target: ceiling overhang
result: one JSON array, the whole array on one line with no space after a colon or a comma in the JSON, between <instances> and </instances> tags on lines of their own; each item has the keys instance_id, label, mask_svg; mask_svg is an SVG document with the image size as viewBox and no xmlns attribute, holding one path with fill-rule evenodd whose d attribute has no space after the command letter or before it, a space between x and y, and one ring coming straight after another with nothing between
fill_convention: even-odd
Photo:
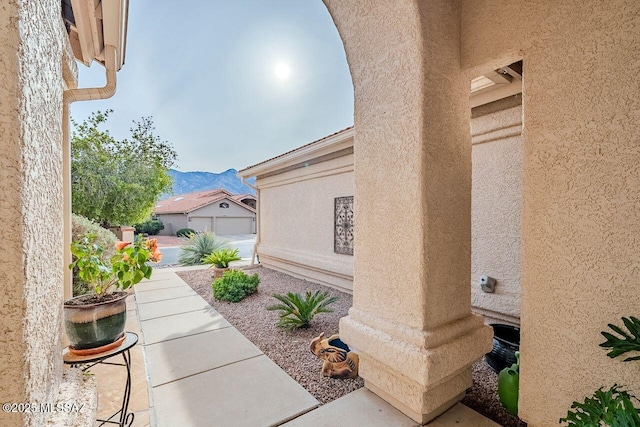
<instances>
[{"instance_id":1,"label":"ceiling overhang","mask_svg":"<svg viewBox=\"0 0 640 427\"><path fill-rule=\"evenodd\" d=\"M472 108L502 99L522 92L522 60L510 65L490 72L471 81L471 92L470 103Z\"/></svg>"},{"instance_id":2,"label":"ceiling overhang","mask_svg":"<svg viewBox=\"0 0 640 427\"><path fill-rule=\"evenodd\" d=\"M68 33L70 42L75 58L86 66L90 66L93 60L105 65L105 45L116 47L116 71L120 70L125 60L129 0L62 0L63 17Z\"/></svg>"}]
</instances>

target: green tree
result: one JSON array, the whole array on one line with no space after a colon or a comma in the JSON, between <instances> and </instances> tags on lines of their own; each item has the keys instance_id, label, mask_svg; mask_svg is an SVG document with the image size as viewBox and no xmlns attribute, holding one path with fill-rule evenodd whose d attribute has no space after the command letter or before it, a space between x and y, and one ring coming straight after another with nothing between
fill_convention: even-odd
<instances>
[{"instance_id":1,"label":"green tree","mask_svg":"<svg viewBox=\"0 0 640 427\"><path fill-rule=\"evenodd\" d=\"M129 225L142 222L149 217L159 195L171 189L172 181L167 171L174 163L177 156L171 145L153 133L155 129L152 117L144 117L139 121L133 121L134 125L131 129L131 138L118 141L111 136L107 130L101 130L112 110L93 112L90 117L81 123L72 122L74 126L71 142L72 206L73 212L93 220L105 227L116 225Z\"/></svg>"}]
</instances>

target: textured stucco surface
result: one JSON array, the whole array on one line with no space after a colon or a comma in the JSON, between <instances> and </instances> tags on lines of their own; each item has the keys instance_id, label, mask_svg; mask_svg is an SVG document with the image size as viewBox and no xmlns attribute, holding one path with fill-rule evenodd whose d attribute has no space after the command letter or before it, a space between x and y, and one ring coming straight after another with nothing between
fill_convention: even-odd
<instances>
[{"instance_id":1,"label":"textured stucco surface","mask_svg":"<svg viewBox=\"0 0 640 427\"><path fill-rule=\"evenodd\" d=\"M0 259L2 295L2 347L0 400L12 402L54 402L61 376L61 306L63 296L62 199L62 93L64 85L62 70L65 37L60 22L60 2L48 1L9 1L0 6L0 37L2 53L0 88L2 166L0 222L13 225L3 241L3 255ZM0 420L1 425L43 425L46 414L21 415L1 413Z\"/></svg>"},{"instance_id":2,"label":"textured stucco surface","mask_svg":"<svg viewBox=\"0 0 640 427\"><path fill-rule=\"evenodd\" d=\"M511 2L465 1L463 9L463 64L480 69L486 65L503 65L516 56L524 58L523 201L522 331L520 385L520 416L532 426L551 426L565 413L573 400L581 400L600 386L609 386L616 382L635 391L640 387L640 371L618 360L609 360L598 344L602 339L599 333L622 316L637 314L640 306L640 239L640 143L638 139L638 124L640 120L640 61L640 3L633 1L565 1Z\"/></svg>"},{"instance_id":3,"label":"textured stucco surface","mask_svg":"<svg viewBox=\"0 0 640 427\"><path fill-rule=\"evenodd\" d=\"M0 158L0 217L5 224L13 224L22 217L19 202L21 196L20 192L21 178L19 174L20 166L20 128L17 120L18 114L19 85L16 77L19 65L17 51L19 45L18 26L18 8L16 2L4 2L0 7L0 81L0 144L3 154ZM4 302L0 306L0 341L3 350L0 354L0 401L5 402L15 397L18 402L24 396L25 382L24 370L21 368L25 365L24 354L26 345L22 339L23 297L23 288L19 285L25 282L23 267L22 241L23 235L19 221L17 226L4 236L2 255L0 259L0 287ZM22 419L20 415L13 416L1 413L0 418L0 425L22 425Z\"/></svg>"},{"instance_id":4,"label":"textured stucco surface","mask_svg":"<svg viewBox=\"0 0 640 427\"><path fill-rule=\"evenodd\" d=\"M353 266L353 256L334 253L334 198L353 195L353 155L350 154L264 178L258 178L256 185L260 190L260 241L258 252L262 264L289 273L350 292L352 288Z\"/></svg>"},{"instance_id":5,"label":"textured stucco surface","mask_svg":"<svg viewBox=\"0 0 640 427\"><path fill-rule=\"evenodd\" d=\"M470 315L471 145L469 131L469 81L460 69L460 3L456 1L327 1L326 2L344 42L355 90L355 209L354 306L340 324L340 335L361 353L361 375L372 388L381 390L393 397L393 404L417 421L423 422L435 413L438 407L463 392L470 382L466 367L490 345L490 333L479 318Z\"/></svg>"},{"instance_id":6,"label":"textured stucco surface","mask_svg":"<svg viewBox=\"0 0 640 427\"><path fill-rule=\"evenodd\" d=\"M522 117L522 107L518 106L473 118L471 124L472 146L472 219L471 294L474 311L484 315L491 321L518 323L520 319L522 216L522 141L521 137ZM486 293L482 291L479 284L481 276L485 274L498 280L494 293Z\"/></svg>"}]
</instances>

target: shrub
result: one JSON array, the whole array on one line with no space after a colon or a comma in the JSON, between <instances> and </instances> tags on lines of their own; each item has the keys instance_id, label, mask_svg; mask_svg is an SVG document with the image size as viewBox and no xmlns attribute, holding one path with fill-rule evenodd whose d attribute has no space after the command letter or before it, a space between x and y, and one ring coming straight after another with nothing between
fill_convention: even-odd
<instances>
[{"instance_id":1,"label":"shrub","mask_svg":"<svg viewBox=\"0 0 640 427\"><path fill-rule=\"evenodd\" d=\"M229 263L229 262L238 260L242 259L238 255L238 249L222 249L212 253L205 257L202 261L205 264L211 264L219 268L227 268Z\"/></svg>"},{"instance_id":2,"label":"shrub","mask_svg":"<svg viewBox=\"0 0 640 427\"><path fill-rule=\"evenodd\" d=\"M177 237L188 237L192 234L196 234L195 231L195 230L188 228L182 228L177 231L176 234Z\"/></svg>"},{"instance_id":3,"label":"shrub","mask_svg":"<svg viewBox=\"0 0 640 427\"><path fill-rule=\"evenodd\" d=\"M191 234L187 237L181 237L183 244L181 247L181 252L178 259L179 263L183 265L194 265L201 264L203 259L211 253L227 247L228 241L217 236L211 232L204 232L206 233Z\"/></svg>"},{"instance_id":4,"label":"shrub","mask_svg":"<svg viewBox=\"0 0 640 427\"><path fill-rule=\"evenodd\" d=\"M292 330L298 328L308 328L315 315L322 313L328 313L334 311L327 307L340 298L334 296L330 297L328 292L321 293L318 289L314 294L307 292L304 298L299 294L290 292L285 295L276 294L272 296L281 302L267 307L267 310L280 310L280 318L276 326L283 327L288 330Z\"/></svg>"},{"instance_id":5,"label":"shrub","mask_svg":"<svg viewBox=\"0 0 640 427\"><path fill-rule=\"evenodd\" d=\"M159 231L164 229L164 225L161 221L156 219L157 220L149 220L135 225L136 234L140 234L157 235Z\"/></svg>"},{"instance_id":6,"label":"shrub","mask_svg":"<svg viewBox=\"0 0 640 427\"><path fill-rule=\"evenodd\" d=\"M229 270L223 273L222 278L217 279L212 283L213 294L216 299L232 302L238 302L245 298L248 295L255 293L259 284L260 280L257 274L250 276L239 270Z\"/></svg>"},{"instance_id":7,"label":"shrub","mask_svg":"<svg viewBox=\"0 0 640 427\"><path fill-rule=\"evenodd\" d=\"M99 258L106 263L109 263L111 258L116 252L116 244L118 240L112 232L102 227L98 224L80 215L72 214L72 241L79 241L84 234L89 233L96 236L95 243L101 245L104 249ZM73 295L76 296L86 294L92 292L92 286L79 278L78 273L78 268L73 268Z\"/></svg>"}]
</instances>

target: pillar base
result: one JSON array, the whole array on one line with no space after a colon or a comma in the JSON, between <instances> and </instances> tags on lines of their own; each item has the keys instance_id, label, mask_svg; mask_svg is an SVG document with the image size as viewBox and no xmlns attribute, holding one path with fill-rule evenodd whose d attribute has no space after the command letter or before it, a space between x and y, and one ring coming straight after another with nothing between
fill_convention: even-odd
<instances>
[{"instance_id":1,"label":"pillar base","mask_svg":"<svg viewBox=\"0 0 640 427\"><path fill-rule=\"evenodd\" d=\"M465 394L464 392L445 402L427 414L423 414L415 411L400 401L376 386L366 381L365 382L365 387L380 397L407 416L416 422L422 425L426 424L442 414L464 398ZM426 400L430 400L429 397L425 396Z\"/></svg>"},{"instance_id":2,"label":"pillar base","mask_svg":"<svg viewBox=\"0 0 640 427\"><path fill-rule=\"evenodd\" d=\"M439 327L431 331L421 331L398 324L352 307L348 316L340 320L340 338L360 355L359 375L365 379L366 387L418 423L424 424L446 411L462 398L465 392L472 384L471 365L491 349L493 332L490 327L485 326L481 317L471 314L465 318Z\"/></svg>"}]
</instances>

